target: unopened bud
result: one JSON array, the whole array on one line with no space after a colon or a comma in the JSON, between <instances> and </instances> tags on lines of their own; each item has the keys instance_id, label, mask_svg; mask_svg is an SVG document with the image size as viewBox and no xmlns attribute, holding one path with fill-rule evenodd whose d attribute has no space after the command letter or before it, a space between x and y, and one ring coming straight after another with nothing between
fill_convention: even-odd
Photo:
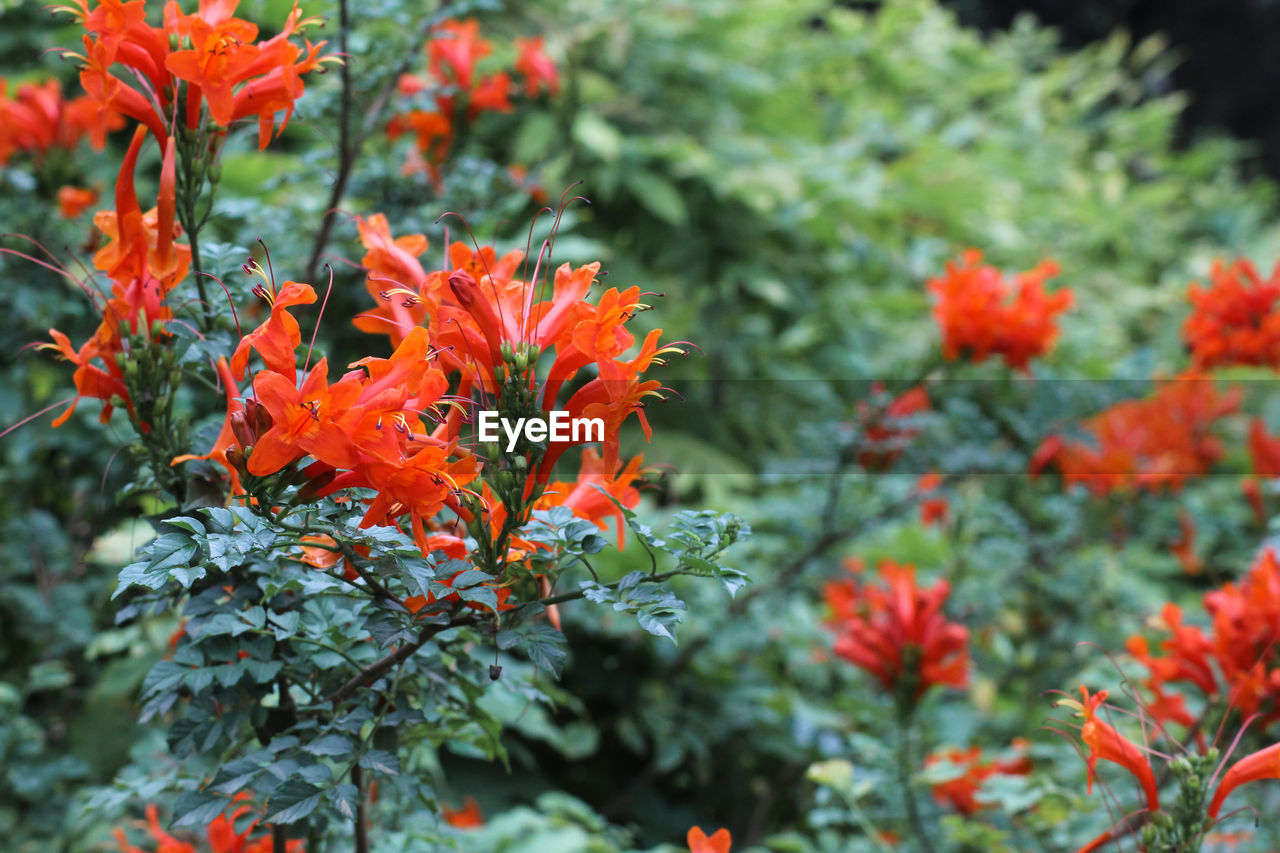
<instances>
[{"instance_id":1,"label":"unopened bud","mask_svg":"<svg viewBox=\"0 0 1280 853\"><path fill-rule=\"evenodd\" d=\"M270 430L274 423L269 411L255 399L251 398L245 401L245 409L246 415L256 435L261 436Z\"/></svg>"},{"instance_id":2,"label":"unopened bud","mask_svg":"<svg viewBox=\"0 0 1280 853\"><path fill-rule=\"evenodd\" d=\"M301 487L295 498L295 502L299 503L312 501L319 497L321 492L335 479L336 474L335 470L328 470L311 479Z\"/></svg>"},{"instance_id":3,"label":"unopened bud","mask_svg":"<svg viewBox=\"0 0 1280 853\"><path fill-rule=\"evenodd\" d=\"M243 447L248 447L254 444L256 440L256 435L250 425L247 417L244 411L233 412L229 417L229 420L232 431L238 443Z\"/></svg>"},{"instance_id":4,"label":"unopened bud","mask_svg":"<svg viewBox=\"0 0 1280 853\"><path fill-rule=\"evenodd\" d=\"M247 477L248 473L246 465L246 452L251 451L251 446L247 446L243 449L234 446L226 449L225 454L226 459L236 470L243 477Z\"/></svg>"},{"instance_id":5,"label":"unopened bud","mask_svg":"<svg viewBox=\"0 0 1280 853\"><path fill-rule=\"evenodd\" d=\"M464 270L457 270L449 276L448 281L450 289L462 307L467 308L476 301L477 297L478 286L473 276Z\"/></svg>"}]
</instances>

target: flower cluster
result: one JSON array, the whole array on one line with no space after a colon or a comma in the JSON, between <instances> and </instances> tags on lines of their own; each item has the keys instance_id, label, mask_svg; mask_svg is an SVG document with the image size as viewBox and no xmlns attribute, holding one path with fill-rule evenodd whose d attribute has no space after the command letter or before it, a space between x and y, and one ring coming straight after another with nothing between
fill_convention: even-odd
<instances>
[{"instance_id":1,"label":"flower cluster","mask_svg":"<svg viewBox=\"0 0 1280 853\"><path fill-rule=\"evenodd\" d=\"M883 383L877 382L871 386L872 400L858 400L855 409L858 425L862 433L856 458L859 465L870 471L882 471L891 467L919 432L913 421L931 409L928 394L924 387L917 386L893 398L888 397Z\"/></svg>"},{"instance_id":2,"label":"flower cluster","mask_svg":"<svg viewBox=\"0 0 1280 853\"><path fill-rule=\"evenodd\" d=\"M1174 759L1148 745L1153 738L1168 736L1163 730L1144 727L1142 747L1119 731L1102 715L1107 705L1108 690L1093 693L1081 685L1081 701L1062 699L1057 704L1071 708L1084 718L1080 737L1087 751L1088 782L1087 792L1091 793L1099 761L1107 761L1122 767L1133 776L1142 792L1146 804L1140 818L1122 832L1137 828L1142 850L1192 849L1189 844L1199 844L1207 829L1214 827L1230 794L1242 785L1260 780L1280 778L1280 744L1273 745L1241 758L1229 767L1230 753L1224 759L1216 747L1202 747L1196 752L1174 743L1181 754ZM1168 761L1169 774L1178 784L1178 794L1172 806L1162 807L1158 781L1151 761L1158 755ZM1080 853L1098 850L1121 837L1115 830L1108 830L1081 848ZM1150 707L1142 707L1139 717L1150 716Z\"/></svg>"},{"instance_id":3,"label":"flower cluster","mask_svg":"<svg viewBox=\"0 0 1280 853\"><path fill-rule=\"evenodd\" d=\"M144 124L159 141L183 128L193 131L208 122L224 130L238 120L257 118L260 147L266 147L280 114L279 132L283 130L305 88L301 77L327 60L319 55L324 43L298 45L289 39L317 19L304 19L295 4L277 36L258 42L258 26L234 16L239 0L201 0L197 12L184 15L176 3L165 4L162 26L148 24L147 0L96 2L91 9L90 0L69 0L74 5L59 7L75 16L85 28L83 55L69 54L81 61L80 83L101 109L126 115Z\"/></svg>"},{"instance_id":4,"label":"flower cluster","mask_svg":"<svg viewBox=\"0 0 1280 853\"><path fill-rule=\"evenodd\" d=\"M1246 577L1238 583L1229 583L1204 595L1203 604L1212 621L1208 633L1183 621L1182 609L1171 603L1164 605L1159 622L1167 635L1159 644L1160 655L1152 652L1147 638L1138 634L1128 639L1128 651L1149 671L1143 685L1151 692L1154 717L1188 726L1196 722L1182 695L1170 687L1181 682L1195 687L1207 701L1224 700L1244 717L1259 714L1264 725L1280 718L1280 567L1275 550L1267 549L1258 556Z\"/></svg>"},{"instance_id":5,"label":"flower cluster","mask_svg":"<svg viewBox=\"0 0 1280 853\"><path fill-rule=\"evenodd\" d=\"M73 150L86 137L96 150L104 148L107 133L122 128L125 120L112 110L101 110L97 102L86 96L65 98L60 81L55 79L19 85L11 98L6 80L0 79L0 165L5 165L18 152L29 153L40 161L53 149Z\"/></svg>"},{"instance_id":6,"label":"flower cluster","mask_svg":"<svg viewBox=\"0 0 1280 853\"><path fill-rule=\"evenodd\" d=\"M1179 488L1188 477L1205 474L1223 454L1221 442L1210 432L1218 419L1237 410L1240 398L1238 391L1219 393L1212 379L1188 372L1162 384L1147 398L1120 402L1082 423L1080 429L1088 435L1088 442L1055 435L1044 440L1031 460L1031 472L1038 473L1052 463L1060 470L1067 485L1082 483L1099 495L1136 488L1152 490Z\"/></svg>"},{"instance_id":7,"label":"flower cluster","mask_svg":"<svg viewBox=\"0 0 1280 853\"><path fill-rule=\"evenodd\" d=\"M1269 517L1266 498L1259 481L1273 481L1280 478L1280 439L1268 434L1265 424L1261 419L1255 418L1250 425L1248 443L1252 465L1252 476L1245 478L1242 489L1253 510L1258 524L1265 525Z\"/></svg>"},{"instance_id":8,"label":"flower cluster","mask_svg":"<svg viewBox=\"0 0 1280 853\"><path fill-rule=\"evenodd\" d=\"M1013 743L1014 755L1007 758L985 758L981 747L973 746L966 750L952 748L933 753L926 758L924 764L926 768L946 763L954 766L958 772L954 777L932 784L932 794L937 802L965 815L975 814L983 808L984 804L978 801L977 796L986 780L994 776L1005 775L1028 775L1032 769L1031 761L1025 754L1028 745L1025 740L1019 739Z\"/></svg>"},{"instance_id":9,"label":"flower cluster","mask_svg":"<svg viewBox=\"0 0 1280 853\"><path fill-rule=\"evenodd\" d=\"M394 140L407 133L414 134L415 148L404 167L405 174L426 171L438 182L440 166L446 161L459 129L482 112L507 112L511 110L512 76L506 69L480 74L476 64L493 53L493 43L479 36L479 23L472 18L464 21L448 20L435 27L426 48L428 63L426 76L409 73L400 78L398 87L401 95L411 97L424 93L430 97L434 109L413 109L394 116L387 126L387 135ZM528 39L515 39L518 54L511 69L523 78L525 96L532 98L544 91L553 95L559 90L559 79L555 64L544 54L542 37Z\"/></svg>"},{"instance_id":10,"label":"flower cluster","mask_svg":"<svg viewBox=\"0 0 1280 853\"><path fill-rule=\"evenodd\" d=\"M605 291L596 301L587 298L599 264L556 270L549 300L537 301L538 285L513 278L522 258L517 252L500 259L488 246L472 252L460 243L450 247L451 268L427 273L416 258L428 247L421 235L392 239L384 216L359 220L371 290L380 305L355 321L358 327L388 335L395 349L388 358L363 358L331 381L328 359L311 360L293 310L319 301L312 286L289 280L279 287L257 264L245 268L262 278L254 292L270 305L270 314L219 367L227 396L227 417L211 452L173 460L208 459L225 466L235 494L257 495L267 481L303 482L310 499L356 488L372 491L364 500L363 527L405 524L424 556L438 550L457 560L469 557L460 528L436 518L446 508L470 531L488 567L521 559L543 547L515 535L532 511L561 506L602 528L613 518L622 540L622 508L637 505L641 459L619 460L619 428L635 412L648 435L641 406L644 399L659 393L659 383L640 376L672 348L659 347L660 330L651 331L633 357L625 355L637 342L624 326L641 308L639 288ZM605 422L602 453L585 446L576 479L553 479L556 460L584 437L509 448L481 445L477 453L464 433L475 397L507 413L539 417L558 407L559 391L586 367L593 373L562 405L573 417L599 418ZM309 537L302 560L323 569L342 562L328 537ZM418 595L403 602L414 613L435 600ZM240 393L254 354L263 363ZM498 589L498 609L505 609L510 588ZM535 366L546 367L545 380L534 376ZM478 483L486 467L493 475Z\"/></svg>"},{"instance_id":11,"label":"flower cluster","mask_svg":"<svg viewBox=\"0 0 1280 853\"><path fill-rule=\"evenodd\" d=\"M1264 280L1249 260L1241 259L1229 264L1215 261L1210 272L1211 284L1207 288L1194 283L1187 289L1192 311L1183 325L1184 336L1191 349L1194 364L1201 369L1235 365L1267 366L1280 370L1280 263L1274 268L1270 277Z\"/></svg>"},{"instance_id":12,"label":"flower cluster","mask_svg":"<svg viewBox=\"0 0 1280 853\"><path fill-rule=\"evenodd\" d=\"M204 851L192 843L179 840L162 829L159 822L157 808L149 804L146 809L147 827L155 844L154 853L273 853L272 839L269 834L252 837L258 824L256 818L238 833L235 828L235 823L251 810L251 805L244 803L228 814L219 815L208 825L205 834L208 845ZM151 853L129 843L125 831L117 828L114 834L121 853ZM286 841L285 853L305 853L304 843L300 841ZM240 795L236 800L244 800L248 795Z\"/></svg>"},{"instance_id":13,"label":"flower cluster","mask_svg":"<svg viewBox=\"0 0 1280 853\"><path fill-rule=\"evenodd\" d=\"M731 835L728 829L721 828L708 837L700 827L694 826L688 832L686 838L690 853L730 853L732 841Z\"/></svg>"},{"instance_id":14,"label":"flower cluster","mask_svg":"<svg viewBox=\"0 0 1280 853\"><path fill-rule=\"evenodd\" d=\"M446 377L433 362L424 328L406 337L388 358L367 358L353 364L352 369L330 383L328 361L323 357L299 379L298 353L303 337L290 309L318 301L309 284L287 281L278 290L266 275L256 291L271 304L270 316L256 329L244 335L223 372L228 383L228 416L214 449L207 456L227 466L237 493L243 490L242 477L265 478L310 457L305 475L317 496L347 488L368 488L378 492L366 509L362 526L391 525L407 515L416 541L425 553L430 553L425 523L447 505L461 513L460 490L477 477L480 462L458 445L456 432L446 420L428 430L421 413L438 412L447 388ZM248 397L241 401L234 390L243 379L252 353L257 353L265 366L253 376Z\"/></svg>"},{"instance_id":15,"label":"flower cluster","mask_svg":"<svg viewBox=\"0 0 1280 853\"><path fill-rule=\"evenodd\" d=\"M964 253L959 263L948 262L944 275L930 280L926 286L934 298L933 315L942 332L944 356L949 360L956 360L963 354L978 363L993 355L1001 356L1009 367L1026 371L1031 359L1046 354L1058 336L1056 316L1069 308L1074 300L1071 289L1062 289L1052 294L1045 292L1044 281L1058 273L1057 264L1045 260L1034 269L1017 275L1012 284L1006 282L997 268L982 264L982 253L971 248Z\"/></svg>"},{"instance_id":16,"label":"flower cluster","mask_svg":"<svg viewBox=\"0 0 1280 853\"><path fill-rule=\"evenodd\" d=\"M537 365L545 370L546 379L527 402L530 414L542 415L554 409L566 410L571 418L601 418L604 422L603 473L611 479L619 469L619 430L626 418L635 413L647 438L651 433L643 411L645 399L662 396L660 382L641 378L651 366L663 364L663 355L682 351L678 345L660 346L661 329L650 330L634 355L628 356L637 340L625 326L639 312L648 308L638 287L608 289L593 300L587 298L599 271L598 262L574 269L566 263L555 270L550 287L539 281L539 264L527 281L516 276L523 263L528 268L522 252L514 251L499 258L493 248L454 243L448 248L452 269L426 272L417 258L428 248L425 236L413 235L393 239L384 216L359 221L369 292L379 305L355 319L356 327L401 341L426 321L427 340L444 372L458 377L457 395L468 398L474 393L512 405L525 393L511 383ZM541 458L537 481L547 483L558 458L577 441L549 441ZM585 368L595 374L558 405L561 390Z\"/></svg>"},{"instance_id":17,"label":"flower cluster","mask_svg":"<svg viewBox=\"0 0 1280 853\"><path fill-rule=\"evenodd\" d=\"M99 211L94 223L110 241L94 255L93 265L113 282L109 299L85 285L85 293L101 301L102 321L96 333L77 349L65 334L55 329L49 330L54 342L43 347L56 350L76 367L74 378L77 395L67 410L53 422L56 427L67 421L81 398L97 398L105 403L100 418L105 424L116 405L125 405L133 419L139 420L129 390L130 372L141 369L136 359L130 359L130 349L165 335L165 324L174 318L165 296L187 275L191 258L190 248L174 240L181 230L175 221L175 166L173 138L166 140L157 205L143 214L134 187L134 174L139 153L146 138L146 130L139 127L126 154L116 186L114 211ZM149 428L144 419L138 423L144 431Z\"/></svg>"},{"instance_id":18,"label":"flower cluster","mask_svg":"<svg viewBox=\"0 0 1280 853\"><path fill-rule=\"evenodd\" d=\"M837 636L834 649L836 654L873 675L885 691L891 693L906 710L914 707L927 690L936 685L964 688L968 682L968 630L962 625L947 620L941 610L951 589L944 579L923 590L917 585L914 567L883 560L878 571L884 586L860 583L855 563L849 566L854 576L828 582L823 593L832 613L830 623Z\"/></svg>"},{"instance_id":19,"label":"flower cluster","mask_svg":"<svg viewBox=\"0 0 1280 853\"><path fill-rule=\"evenodd\" d=\"M464 800L463 805L456 809L442 805L441 812L442 817L447 824L458 829L475 829L485 825L483 814L478 803L474 797L468 795Z\"/></svg>"}]
</instances>

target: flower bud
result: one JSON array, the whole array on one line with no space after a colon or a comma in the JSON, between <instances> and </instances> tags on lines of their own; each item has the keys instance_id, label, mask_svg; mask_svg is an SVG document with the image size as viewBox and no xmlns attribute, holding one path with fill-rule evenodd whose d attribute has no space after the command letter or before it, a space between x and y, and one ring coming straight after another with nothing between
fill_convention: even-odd
<instances>
[{"instance_id":1,"label":"flower bud","mask_svg":"<svg viewBox=\"0 0 1280 853\"><path fill-rule=\"evenodd\" d=\"M320 494L336 477L336 471L328 470L311 479L301 487L295 498L296 503L309 502L318 498Z\"/></svg>"},{"instance_id":2,"label":"flower bud","mask_svg":"<svg viewBox=\"0 0 1280 853\"><path fill-rule=\"evenodd\" d=\"M225 456L228 462L234 467L241 477L245 477L249 476L246 464L246 453L253 448L247 446L243 449L233 446L226 449Z\"/></svg>"},{"instance_id":3,"label":"flower bud","mask_svg":"<svg viewBox=\"0 0 1280 853\"><path fill-rule=\"evenodd\" d=\"M274 423L270 413L256 399L250 398L245 401L245 409L246 415L256 435L261 436L270 430Z\"/></svg>"},{"instance_id":4,"label":"flower bud","mask_svg":"<svg viewBox=\"0 0 1280 853\"><path fill-rule=\"evenodd\" d=\"M233 412L229 417L229 420L232 431L241 447L248 447L253 445L256 440L256 436L249 423L246 413L245 411Z\"/></svg>"}]
</instances>

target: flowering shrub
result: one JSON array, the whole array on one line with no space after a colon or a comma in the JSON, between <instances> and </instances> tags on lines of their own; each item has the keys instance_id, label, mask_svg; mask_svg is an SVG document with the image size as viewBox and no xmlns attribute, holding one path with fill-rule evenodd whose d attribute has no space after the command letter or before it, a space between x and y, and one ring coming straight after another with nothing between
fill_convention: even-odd
<instances>
[{"instance_id":1,"label":"flowering shrub","mask_svg":"<svg viewBox=\"0 0 1280 853\"><path fill-rule=\"evenodd\" d=\"M1019 851L1276 849L1279 565L1270 535L1280 487L1280 421L1272 398L1274 282L1257 272L1280 252L1270 183L1242 181L1233 144L1174 146L1177 109L1158 50L1117 41L1067 52L1031 23L1004 35L970 32L931 0L889 0L872 10L807 0L661 5L630 0L514 8L258 4L92 0L45 15L6 6L0 115L0 269L7 273L0 513L0 815L7 851L468 851L476 853ZM560 417L589 429L557 433Z\"/></svg>"}]
</instances>

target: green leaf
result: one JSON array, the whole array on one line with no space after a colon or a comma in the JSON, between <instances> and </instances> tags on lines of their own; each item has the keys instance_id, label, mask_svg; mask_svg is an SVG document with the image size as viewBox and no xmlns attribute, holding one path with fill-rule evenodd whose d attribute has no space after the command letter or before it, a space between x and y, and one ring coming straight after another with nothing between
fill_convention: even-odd
<instances>
[{"instance_id":1,"label":"green leaf","mask_svg":"<svg viewBox=\"0 0 1280 853\"><path fill-rule=\"evenodd\" d=\"M313 784L297 779L289 779L270 793L267 800L265 823L290 824L301 820L311 814L319 804L324 795L324 791Z\"/></svg>"},{"instance_id":2,"label":"green leaf","mask_svg":"<svg viewBox=\"0 0 1280 853\"><path fill-rule=\"evenodd\" d=\"M170 572L175 569L187 569L199 546L184 534L168 533L148 544L141 553L142 558L122 569L118 576L119 583L112 597L116 598L132 585L139 585L154 590L164 585L170 577ZM188 586L193 578L183 572L184 586Z\"/></svg>"},{"instance_id":3,"label":"green leaf","mask_svg":"<svg viewBox=\"0 0 1280 853\"><path fill-rule=\"evenodd\" d=\"M368 752L359 759L359 766L388 775L398 775L400 771L399 759L395 754L388 751L375 749Z\"/></svg>"},{"instance_id":4,"label":"green leaf","mask_svg":"<svg viewBox=\"0 0 1280 853\"><path fill-rule=\"evenodd\" d=\"M621 156L623 138L620 132L611 124L594 112L584 111L576 117L572 130L573 139L604 162L616 161Z\"/></svg>"},{"instance_id":5,"label":"green leaf","mask_svg":"<svg viewBox=\"0 0 1280 853\"><path fill-rule=\"evenodd\" d=\"M206 791L190 791L178 796L173 808L173 825L177 827L186 826L205 826L212 822L222 814L230 802L228 798Z\"/></svg>"},{"instance_id":6,"label":"green leaf","mask_svg":"<svg viewBox=\"0 0 1280 853\"><path fill-rule=\"evenodd\" d=\"M659 175L649 171L630 171L625 174L624 182L643 207L659 219L674 227L684 226L688 220L688 209L676 186Z\"/></svg>"}]
</instances>

